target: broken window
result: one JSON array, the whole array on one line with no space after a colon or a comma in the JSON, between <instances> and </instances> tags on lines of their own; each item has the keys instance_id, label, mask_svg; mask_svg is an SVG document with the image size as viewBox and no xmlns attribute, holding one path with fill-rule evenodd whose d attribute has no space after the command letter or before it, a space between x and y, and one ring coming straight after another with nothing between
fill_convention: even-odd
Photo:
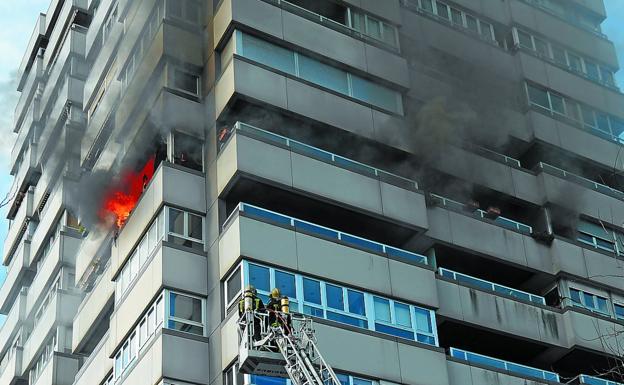
<instances>
[{"instance_id":1,"label":"broken window","mask_svg":"<svg viewBox=\"0 0 624 385\"><path fill-rule=\"evenodd\" d=\"M190 135L179 132L173 132L173 163L198 171L203 172L203 142L199 139Z\"/></svg>"}]
</instances>

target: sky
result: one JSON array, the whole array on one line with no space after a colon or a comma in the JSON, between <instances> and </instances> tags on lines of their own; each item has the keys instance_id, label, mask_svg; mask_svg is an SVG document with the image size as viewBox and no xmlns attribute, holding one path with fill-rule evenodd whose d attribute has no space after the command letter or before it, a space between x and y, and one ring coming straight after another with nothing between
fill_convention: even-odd
<instances>
[{"instance_id":1,"label":"sky","mask_svg":"<svg viewBox=\"0 0 624 385\"><path fill-rule=\"evenodd\" d=\"M0 198L5 196L10 189L12 180L8 173L8 165L14 138L12 132L13 112L19 96L16 90L16 76L17 68L21 60L34 27L38 13L46 11L51 0L0 0L0 144ZM604 0L609 17L603 24L603 30L615 44L620 62L624 66L624 0ZM2 244L6 236L8 221L0 219L0 244ZM624 69L617 74L618 84L624 89ZM0 267L0 281L4 281L5 271L4 267ZM6 218L6 208L0 210L0 218Z\"/></svg>"}]
</instances>

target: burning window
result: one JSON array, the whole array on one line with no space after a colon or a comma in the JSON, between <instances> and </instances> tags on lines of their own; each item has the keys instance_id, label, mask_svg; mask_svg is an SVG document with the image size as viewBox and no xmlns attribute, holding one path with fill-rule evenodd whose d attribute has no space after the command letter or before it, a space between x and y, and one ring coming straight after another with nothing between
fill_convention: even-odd
<instances>
[{"instance_id":1,"label":"burning window","mask_svg":"<svg viewBox=\"0 0 624 385\"><path fill-rule=\"evenodd\" d=\"M177 131L173 133L173 163L198 171L203 172L203 142L195 137Z\"/></svg>"},{"instance_id":2,"label":"burning window","mask_svg":"<svg viewBox=\"0 0 624 385\"><path fill-rule=\"evenodd\" d=\"M153 154L140 170L128 170L123 173L118 181L112 185L105 195L104 202L100 215L103 220L106 221L112 218L118 228L122 228L130 214L135 207L144 190L146 189L153 176L155 169L155 162L156 156Z\"/></svg>"}]
</instances>

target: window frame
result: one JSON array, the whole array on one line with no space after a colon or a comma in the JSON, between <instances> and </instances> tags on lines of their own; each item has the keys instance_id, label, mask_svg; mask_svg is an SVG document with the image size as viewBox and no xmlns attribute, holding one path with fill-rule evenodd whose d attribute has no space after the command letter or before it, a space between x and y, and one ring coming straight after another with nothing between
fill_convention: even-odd
<instances>
[{"instance_id":1,"label":"window frame","mask_svg":"<svg viewBox=\"0 0 624 385\"><path fill-rule=\"evenodd\" d=\"M609 298L589 292L583 289L579 289L573 286L569 287L570 299L573 307L578 307L583 308L592 312L604 315L615 318L609 306L610 302ZM605 311L600 310L599 303L599 299L603 300L606 308ZM579 295L580 303L574 300L573 292L577 292ZM592 297L592 304L587 304L586 301L587 297Z\"/></svg>"}]
</instances>

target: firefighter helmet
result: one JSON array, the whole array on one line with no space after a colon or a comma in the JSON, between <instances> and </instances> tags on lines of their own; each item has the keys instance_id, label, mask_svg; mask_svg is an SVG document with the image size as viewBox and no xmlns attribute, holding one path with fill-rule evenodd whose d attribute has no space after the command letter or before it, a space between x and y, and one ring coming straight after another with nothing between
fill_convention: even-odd
<instances>
[{"instance_id":1,"label":"firefighter helmet","mask_svg":"<svg viewBox=\"0 0 624 385\"><path fill-rule=\"evenodd\" d=\"M272 297L270 298L274 298L276 299L281 297L281 294L279 289L278 288L274 288L271 292L270 296Z\"/></svg>"}]
</instances>

